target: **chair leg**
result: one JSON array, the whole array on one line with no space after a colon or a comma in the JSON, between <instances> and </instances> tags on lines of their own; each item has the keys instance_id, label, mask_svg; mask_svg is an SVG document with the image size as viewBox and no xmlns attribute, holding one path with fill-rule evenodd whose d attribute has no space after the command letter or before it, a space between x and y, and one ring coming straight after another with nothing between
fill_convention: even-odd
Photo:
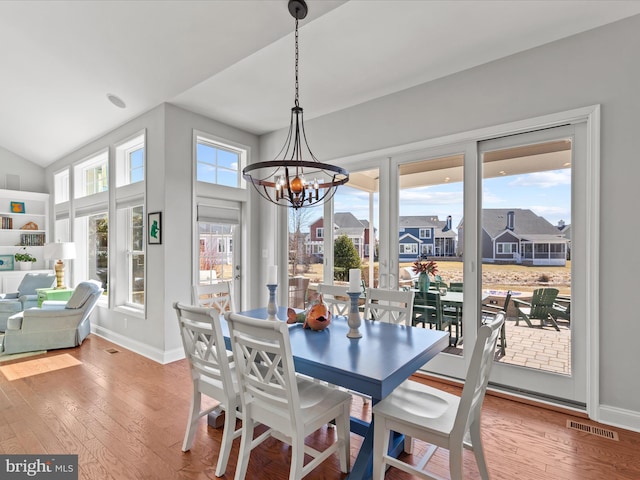
<instances>
[{"instance_id":1,"label":"chair leg","mask_svg":"<svg viewBox=\"0 0 640 480\"><path fill-rule=\"evenodd\" d=\"M388 452L390 436L390 432L385 428L386 420L383 416L376 415L373 420L374 424L373 460L373 480L384 480L386 469L386 463L384 459Z\"/></svg>"},{"instance_id":2,"label":"chair leg","mask_svg":"<svg viewBox=\"0 0 640 480\"><path fill-rule=\"evenodd\" d=\"M201 398L201 394L198 390L196 385L194 383L191 404L191 410L189 416L182 448L183 453L191 449L196 430L197 424L200 417Z\"/></svg>"},{"instance_id":3,"label":"chair leg","mask_svg":"<svg viewBox=\"0 0 640 480\"><path fill-rule=\"evenodd\" d=\"M252 447L253 434L254 430L254 423L250 416L249 412L244 412L244 418L242 422L242 433L240 446L238 456L238 460L234 480L244 480L246 475L250 455Z\"/></svg>"},{"instance_id":4,"label":"chair leg","mask_svg":"<svg viewBox=\"0 0 640 480\"><path fill-rule=\"evenodd\" d=\"M337 434L337 441L342 442L342 446L339 450L339 458L341 471L344 473L349 473L351 468L350 459L350 405L346 403L343 408L342 415L335 419Z\"/></svg>"},{"instance_id":5,"label":"chair leg","mask_svg":"<svg viewBox=\"0 0 640 480\"><path fill-rule=\"evenodd\" d=\"M222 443L218 458L215 474L218 478L225 474L226 468L230 454L231 449L234 438L236 419L236 411L234 406L230 404L230 406L225 413L224 427L222 438Z\"/></svg>"},{"instance_id":6,"label":"chair leg","mask_svg":"<svg viewBox=\"0 0 640 480\"><path fill-rule=\"evenodd\" d=\"M449 460L450 476L451 480L463 480L463 448L462 444L457 445L449 450Z\"/></svg>"},{"instance_id":7,"label":"chair leg","mask_svg":"<svg viewBox=\"0 0 640 480\"><path fill-rule=\"evenodd\" d=\"M302 477L302 473L304 465L304 436L301 438L292 438L291 453L292 454L291 461L289 480L300 480Z\"/></svg>"},{"instance_id":8,"label":"chair leg","mask_svg":"<svg viewBox=\"0 0 640 480\"><path fill-rule=\"evenodd\" d=\"M481 440L480 425L477 421L470 425L470 436L473 450L480 475L483 480L489 480L489 476L485 458L483 445Z\"/></svg>"}]
</instances>

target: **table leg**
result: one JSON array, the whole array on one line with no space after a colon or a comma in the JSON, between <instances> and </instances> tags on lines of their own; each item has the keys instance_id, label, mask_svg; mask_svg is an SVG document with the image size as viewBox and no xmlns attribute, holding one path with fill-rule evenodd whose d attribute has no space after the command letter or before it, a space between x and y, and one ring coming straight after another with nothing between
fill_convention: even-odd
<instances>
[{"instance_id":1,"label":"table leg","mask_svg":"<svg viewBox=\"0 0 640 480\"><path fill-rule=\"evenodd\" d=\"M363 436L363 441L350 473L347 478L350 480L371 479L373 466L373 437L374 429L373 418L365 432L364 428L367 424L361 420L352 417L351 422L351 431ZM392 431L388 450L389 454L397 458L404 449L404 435Z\"/></svg>"}]
</instances>

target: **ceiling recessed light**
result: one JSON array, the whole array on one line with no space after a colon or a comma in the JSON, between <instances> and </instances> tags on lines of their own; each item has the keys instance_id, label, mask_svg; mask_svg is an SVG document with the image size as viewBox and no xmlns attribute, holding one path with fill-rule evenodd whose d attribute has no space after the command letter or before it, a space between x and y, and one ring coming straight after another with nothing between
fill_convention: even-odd
<instances>
[{"instance_id":1,"label":"ceiling recessed light","mask_svg":"<svg viewBox=\"0 0 640 480\"><path fill-rule=\"evenodd\" d=\"M446 176L448 177L445 177L444 181L447 182L451 181L450 180L450 177Z\"/></svg>"},{"instance_id":2,"label":"ceiling recessed light","mask_svg":"<svg viewBox=\"0 0 640 480\"><path fill-rule=\"evenodd\" d=\"M126 104L125 103L121 98L116 95L109 93L106 95L108 100L114 105L119 108L126 108Z\"/></svg>"},{"instance_id":3,"label":"ceiling recessed light","mask_svg":"<svg viewBox=\"0 0 640 480\"><path fill-rule=\"evenodd\" d=\"M504 175L507 173L503 170L502 170L500 171L499 172L500 175Z\"/></svg>"},{"instance_id":4,"label":"ceiling recessed light","mask_svg":"<svg viewBox=\"0 0 640 480\"><path fill-rule=\"evenodd\" d=\"M567 162L562 165L565 167L569 167L571 166L571 162Z\"/></svg>"}]
</instances>

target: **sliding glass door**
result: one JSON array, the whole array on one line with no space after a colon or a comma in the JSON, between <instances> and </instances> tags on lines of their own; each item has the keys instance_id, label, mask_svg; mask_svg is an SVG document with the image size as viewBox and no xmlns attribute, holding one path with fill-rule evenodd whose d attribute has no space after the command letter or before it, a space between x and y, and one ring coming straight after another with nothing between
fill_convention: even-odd
<instances>
[{"instance_id":1,"label":"sliding glass door","mask_svg":"<svg viewBox=\"0 0 640 480\"><path fill-rule=\"evenodd\" d=\"M503 348L498 349L492 382L514 388L534 392L539 395L566 400L580 404L586 404L586 328L581 288L574 289L581 272L585 272L584 251L584 208L572 209L584 195L585 187L576 181L584 172L584 124L559 127L480 142L478 147L482 168L481 223L481 288L487 305L504 307L505 300L509 298Z\"/></svg>"}]
</instances>

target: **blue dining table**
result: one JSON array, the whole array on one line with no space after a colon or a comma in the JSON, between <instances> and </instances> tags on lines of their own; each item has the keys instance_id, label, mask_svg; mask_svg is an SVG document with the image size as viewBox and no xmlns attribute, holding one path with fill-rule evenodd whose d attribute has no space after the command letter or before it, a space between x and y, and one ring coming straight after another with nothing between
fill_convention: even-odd
<instances>
[{"instance_id":1,"label":"blue dining table","mask_svg":"<svg viewBox=\"0 0 640 480\"><path fill-rule=\"evenodd\" d=\"M349 328L345 317L334 317L330 325L323 332L304 329L301 323L290 325L289 335L296 372L370 396L374 405L385 397L426 363L448 346L449 340L445 332L366 320L362 320L360 330L362 337L356 340L346 337ZM351 417L351 431L363 437L363 442L348 479L363 479L371 477L373 460L373 423ZM238 312L248 317L267 319L266 308ZM402 449L402 438L396 435L390 446L390 451L397 456ZM279 307L278 319L286 319L286 307ZM227 324L223 321L223 332L228 339Z\"/></svg>"}]
</instances>

